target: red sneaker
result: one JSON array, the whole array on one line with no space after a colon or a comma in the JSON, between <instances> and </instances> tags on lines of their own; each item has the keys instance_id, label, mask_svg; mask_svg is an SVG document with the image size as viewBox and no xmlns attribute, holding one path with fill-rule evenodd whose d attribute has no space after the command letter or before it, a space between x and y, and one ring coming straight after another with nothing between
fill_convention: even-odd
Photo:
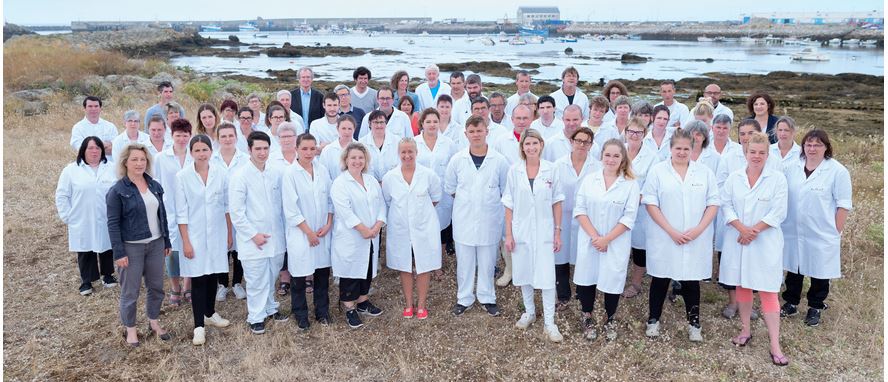
<instances>
[{"instance_id":1,"label":"red sneaker","mask_svg":"<svg viewBox=\"0 0 888 382\"><path fill-rule=\"evenodd\" d=\"M409 319L414 317L414 313L413 308L406 308L403 310L402 317L408 319Z\"/></svg>"},{"instance_id":2,"label":"red sneaker","mask_svg":"<svg viewBox=\"0 0 888 382\"><path fill-rule=\"evenodd\" d=\"M422 320L428 318L428 311L425 309L420 308L419 310L418 308L416 315L417 319Z\"/></svg>"}]
</instances>

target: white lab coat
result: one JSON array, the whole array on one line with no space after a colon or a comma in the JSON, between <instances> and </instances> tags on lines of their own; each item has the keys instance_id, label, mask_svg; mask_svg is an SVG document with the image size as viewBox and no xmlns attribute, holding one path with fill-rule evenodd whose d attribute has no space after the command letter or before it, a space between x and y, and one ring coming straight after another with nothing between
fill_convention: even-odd
<instances>
[{"instance_id":1,"label":"white lab coat","mask_svg":"<svg viewBox=\"0 0 888 382\"><path fill-rule=\"evenodd\" d=\"M516 93L508 97L506 106L505 107L505 112L508 118L511 116L514 109L516 107L520 104L520 97L522 96ZM527 94L532 95L537 98L530 90Z\"/></svg>"},{"instance_id":2,"label":"white lab coat","mask_svg":"<svg viewBox=\"0 0 888 382\"><path fill-rule=\"evenodd\" d=\"M488 135L486 139L487 144L491 145L502 137L509 135L514 136L513 129L506 129L503 125L496 123L491 120L488 120ZM466 137L466 146L468 146L468 140ZM464 130L463 128L463 135L465 136Z\"/></svg>"},{"instance_id":3,"label":"white lab coat","mask_svg":"<svg viewBox=\"0 0 888 382\"><path fill-rule=\"evenodd\" d=\"M138 133L137 140L130 140L127 135L126 131L125 131L115 137L112 141L112 157L117 158L125 147L133 143L137 143L142 144L146 146L151 146L150 139L149 135L140 131ZM109 158L109 163L113 163L112 158Z\"/></svg>"},{"instance_id":4,"label":"white lab coat","mask_svg":"<svg viewBox=\"0 0 888 382\"><path fill-rule=\"evenodd\" d=\"M443 94L451 95L451 87L439 79L438 81L439 87L435 96L432 95L428 82L424 82L416 87L415 92L419 98L420 110L423 110L427 108L435 108L438 97Z\"/></svg>"},{"instance_id":5,"label":"white lab coat","mask_svg":"<svg viewBox=\"0 0 888 382\"><path fill-rule=\"evenodd\" d=\"M507 160L489 146L480 168L476 169L469 152L469 148L458 151L449 162L445 176L445 192L454 196L452 224L454 242L468 246L487 246L499 244L503 234L504 212L501 197L506 185L506 177L509 166Z\"/></svg>"},{"instance_id":6,"label":"white lab coat","mask_svg":"<svg viewBox=\"0 0 888 382\"><path fill-rule=\"evenodd\" d=\"M114 124L104 119L100 118L96 124L92 123L85 117L72 127L71 138L69 143L75 151L79 151L82 141L89 136L95 136L104 142L105 141L113 142L113 140L118 136L118 130Z\"/></svg>"},{"instance_id":7,"label":"white lab coat","mask_svg":"<svg viewBox=\"0 0 888 382\"><path fill-rule=\"evenodd\" d=\"M331 124L327 122L326 116L324 116L315 120L310 123L309 131L317 140L318 145L328 144L337 141L339 136L336 123Z\"/></svg>"},{"instance_id":8,"label":"white lab coat","mask_svg":"<svg viewBox=\"0 0 888 382\"><path fill-rule=\"evenodd\" d=\"M631 231L634 227L636 212L639 207L640 191L635 180L625 179L622 175L617 178L608 190L602 169L587 176L578 188L576 205L573 211L574 217L586 215L599 235L606 235L620 223L630 230L625 232L609 243L606 252L601 252L591 245L591 237L580 227L576 242L577 248L577 257L574 275L574 283L578 285L597 285L597 289L604 293L621 294L624 288L631 245Z\"/></svg>"},{"instance_id":9,"label":"white lab coat","mask_svg":"<svg viewBox=\"0 0 888 382\"><path fill-rule=\"evenodd\" d=\"M457 150L462 149L468 147L469 143L467 138L465 134L465 127L456 122L451 120L446 130L443 131L439 129L439 136L444 136L450 139L455 145Z\"/></svg>"},{"instance_id":10,"label":"white lab coat","mask_svg":"<svg viewBox=\"0 0 888 382\"><path fill-rule=\"evenodd\" d=\"M214 149L210 161L211 165L219 166L227 170L225 173L227 178L226 183L234 173L241 167L250 162L250 156L239 150L236 150L234 155L229 163L225 163L220 151ZM230 249L237 252L237 240L234 240ZM236 239L236 229L232 224L232 237Z\"/></svg>"},{"instance_id":11,"label":"white lab coat","mask_svg":"<svg viewBox=\"0 0 888 382\"><path fill-rule=\"evenodd\" d=\"M518 162L510 167L502 200L504 207L512 210L512 234L515 245L512 255L512 281L515 286L529 285L536 289L555 289L554 228L553 206L564 200L564 195L553 163L541 159L539 170L532 189L530 185L525 161Z\"/></svg>"},{"instance_id":12,"label":"white lab coat","mask_svg":"<svg viewBox=\"0 0 888 382\"><path fill-rule=\"evenodd\" d=\"M60 175L55 195L55 201L59 217L68 227L68 247L70 252L93 252L100 253L110 250L111 246L107 223L107 210L106 197L107 191L117 182L116 167L113 163L100 163L95 172L85 161L80 164L70 163L64 168Z\"/></svg>"},{"instance_id":13,"label":"white lab coat","mask_svg":"<svg viewBox=\"0 0 888 382\"><path fill-rule=\"evenodd\" d=\"M324 236L319 238L320 244L311 248L307 235L298 227L301 223L305 222L311 230L316 232L327 223L328 214L334 213L330 191L332 183L327 170L322 164L312 163L314 177L298 163L294 163L284 171L282 182L282 200L285 223L288 264L288 270L293 277L301 277L313 274L315 270L332 266L330 255L332 230Z\"/></svg>"},{"instance_id":14,"label":"white lab coat","mask_svg":"<svg viewBox=\"0 0 888 382\"><path fill-rule=\"evenodd\" d=\"M648 173L642 197L642 204L658 206L669 224L681 233L698 225L702 219L706 207L719 205L719 194L714 174L706 167L696 162L691 161L684 180L677 174L670 161L664 161L653 166ZM712 255L713 227L710 223L702 234L691 242L681 246L677 245L661 227L653 223L646 235L647 259L647 272L652 276L680 281L689 280L702 280L710 277L712 269Z\"/></svg>"},{"instance_id":15,"label":"white lab coat","mask_svg":"<svg viewBox=\"0 0 888 382\"><path fill-rule=\"evenodd\" d=\"M510 166L520 161L521 161L519 145L519 141L512 132L507 135L504 135L496 140L491 146L496 151L506 159Z\"/></svg>"},{"instance_id":16,"label":"white lab coat","mask_svg":"<svg viewBox=\"0 0 888 382\"><path fill-rule=\"evenodd\" d=\"M849 172L844 166L834 159L823 160L808 178L805 177L803 160L787 168L785 173L787 180L789 192L788 215L782 226L785 240L784 249L784 270L819 279L832 279L841 277L840 253L841 249L841 236L835 225L835 215L837 208L852 209L852 190Z\"/></svg>"},{"instance_id":17,"label":"white lab coat","mask_svg":"<svg viewBox=\"0 0 888 382\"><path fill-rule=\"evenodd\" d=\"M399 139L405 137L413 137L411 117L405 113L397 109L394 109L386 124L386 132L394 135ZM370 131L369 117L372 111L368 111L364 116L360 124L359 140L360 139L371 134Z\"/></svg>"},{"instance_id":18,"label":"white lab coat","mask_svg":"<svg viewBox=\"0 0 888 382\"><path fill-rule=\"evenodd\" d=\"M780 150L777 143L770 144L770 148L769 157L774 157L780 160L782 169L786 170L786 167L796 164L803 159L800 158L801 150L801 146L794 142L791 148L787 153L786 156L781 156Z\"/></svg>"},{"instance_id":19,"label":"white lab coat","mask_svg":"<svg viewBox=\"0 0 888 382\"><path fill-rule=\"evenodd\" d=\"M644 139L643 145L649 146L654 149L657 153L657 162L665 160L671 157L671 138L674 132L674 130L667 127L665 135L659 146L657 145L652 133L653 128L650 128L647 134Z\"/></svg>"},{"instance_id":20,"label":"white lab coat","mask_svg":"<svg viewBox=\"0 0 888 382\"><path fill-rule=\"evenodd\" d=\"M660 161L654 148L643 140L640 151L631 163L631 168L640 192L644 186L651 167ZM657 228L651 219L644 205L638 209L635 221L635 225L631 232L631 240L632 248L643 249L647 248L645 244L647 230Z\"/></svg>"},{"instance_id":21,"label":"white lab coat","mask_svg":"<svg viewBox=\"0 0 888 382\"><path fill-rule=\"evenodd\" d=\"M781 225L786 216L787 206L787 182L780 170L765 168L756 183L751 188L745 167L730 174L721 190L721 209L725 215L726 231L719 266L719 282L728 285L733 285L764 292L779 292L783 276L783 255L782 251L784 243ZM761 221L772 227L763 231L748 245L738 244L739 232L730 223L738 219L744 226L751 227Z\"/></svg>"},{"instance_id":22,"label":"white lab coat","mask_svg":"<svg viewBox=\"0 0 888 382\"><path fill-rule=\"evenodd\" d=\"M555 118L549 126L545 126L541 118L539 118L531 122L529 128L537 130L543 137L543 138L546 143L551 138L558 135L563 135L564 125L563 121L561 119Z\"/></svg>"},{"instance_id":23,"label":"white lab coat","mask_svg":"<svg viewBox=\"0 0 888 382\"><path fill-rule=\"evenodd\" d=\"M729 116L731 118L732 122L736 122L734 120L734 116L733 112L730 108L719 102L717 106L715 106L713 116L717 116L721 114Z\"/></svg>"},{"instance_id":24,"label":"white lab coat","mask_svg":"<svg viewBox=\"0 0 888 382\"><path fill-rule=\"evenodd\" d=\"M560 88L549 95L555 99L556 119L561 119L563 115L563 112L566 106L570 105L567 96L563 93L563 88ZM584 120L588 119L589 115L589 102L588 98L578 86L575 91L575 95L572 104L578 105L581 108Z\"/></svg>"},{"instance_id":25,"label":"white lab coat","mask_svg":"<svg viewBox=\"0 0 888 382\"><path fill-rule=\"evenodd\" d=\"M463 126L465 122L471 114L471 104L468 92L464 92L463 96L458 99L453 99L451 115L451 119Z\"/></svg>"},{"instance_id":26,"label":"white lab coat","mask_svg":"<svg viewBox=\"0 0 888 382\"><path fill-rule=\"evenodd\" d=\"M182 251L182 245L177 224L176 189L177 175L182 169L193 165L193 158L191 157L190 150L186 149L184 165L180 166L178 158L174 154L174 149L171 147L155 155L153 170L154 179L159 182L165 191L163 194L163 201L167 216L168 230L173 251Z\"/></svg>"},{"instance_id":27,"label":"white lab coat","mask_svg":"<svg viewBox=\"0 0 888 382\"><path fill-rule=\"evenodd\" d=\"M343 172L333 182L331 189L331 196L334 209L334 220L331 261L333 275L337 277L355 279L363 279L367 277L368 267L372 267L372 277L377 276L379 252L379 235L372 239L364 239L355 228L359 223L370 229L377 221L386 222L386 208L380 186L373 176L366 173L362 174L363 187L347 172ZM369 262L371 243L373 249L372 266Z\"/></svg>"},{"instance_id":28,"label":"white lab coat","mask_svg":"<svg viewBox=\"0 0 888 382\"><path fill-rule=\"evenodd\" d=\"M564 135L564 131L546 140L541 158L552 162L556 161L562 157L571 153L572 149L570 138ZM593 143L588 155L596 160L600 160L600 155L601 149L599 145L593 141Z\"/></svg>"},{"instance_id":29,"label":"white lab coat","mask_svg":"<svg viewBox=\"0 0 888 382\"><path fill-rule=\"evenodd\" d=\"M444 179L449 161L457 151L456 145L447 137L439 135L436 141L433 149L430 149L423 138L422 133L414 138L417 144L418 151L416 159L417 163L427 168L432 170L439 180L439 185L443 194L435 207L441 229L451 224L453 204L453 198L449 193L443 192Z\"/></svg>"},{"instance_id":30,"label":"white lab coat","mask_svg":"<svg viewBox=\"0 0 888 382\"><path fill-rule=\"evenodd\" d=\"M199 277L205 275L228 272L228 226L226 218L228 211L228 202L227 198L228 184L227 170L223 167L210 163L206 185L192 164L177 172L176 193L176 212L177 224L187 225L189 238L195 256L191 259L185 258L184 251L179 253L180 277Z\"/></svg>"},{"instance_id":31,"label":"white lab coat","mask_svg":"<svg viewBox=\"0 0 888 382\"><path fill-rule=\"evenodd\" d=\"M669 120L667 124L667 129L674 131L675 123L679 122L681 126L685 126L692 118L689 108L684 104L674 99L672 105L666 107L670 110L670 116ZM665 105L662 101L653 106Z\"/></svg>"},{"instance_id":32,"label":"white lab coat","mask_svg":"<svg viewBox=\"0 0 888 382\"><path fill-rule=\"evenodd\" d=\"M708 168L714 173L718 172L718 165L720 158L720 154L710 145L706 148L704 148L696 161L697 162L704 165Z\"/></svg>"},{"instance_id":33,"label":"white lab coat","mask_svg":"<svg viewBox=\"0 0 888 382\"><path fill-rule=\"evenodd\" d=\"M573 217L573 211L575 207L576 196L579 186L584 178L590 174L601 169L601 163L590 155L588 155L578 175L573 166L570 157L570 153L555 161L554 165L565 197L562 206L562 218L560 224L562 228L561 235L562 246L559 252L555 252L555 265L571 263L569 264L576 264L577 246L576 247L579 225Z\"/></svg>"},{"instance_id":34,"label":"white lab coat","mask_svg":"<svg viewBox=\"0 0 888 382\"><path fill-rule=\"evenodd\" d=\"M157 154L163 151L170 149L173 145L171 139L165 139L163 145L162 149L161 151L157 151L157 150L153 143L150 142L150 137L149 135L149 140L146 144L149 153L152 157L152 158L156 157Z\"/></svg>"},{"instance_id":35,"label":"white lab coat","mask_svg":"<svg viewBox=\"0 0 888 382\"><path fill-rule=\"evenodd\" d=\"M374 141L372 133L361 137L359 141L367 148L370 155L370 172L379 183L387 172L398 165L400 161L398 150L398 143L401 138L386 130L382 148L377 147Z\"/></svg>"},{"instance_id":36,"label":"white lab coat","mask_svg":"<svg viewBox=\"0 0 888 382\"><path fill-rule=\"evenodd\" d=\"M418 274L440 269L441 265L440 225L437 220L428 218L434 213L435 208L433 204L441 200L442 188L438 176L429 169L417 164L411 184L407 184L403 176L401 166L395 167L383 177L382 192L388 208L387 218L386 255L387 267L402 272L412 272L414 263Z\"/></svg>"},{"instance_id":37,"label":"white lab coat","mask_svg":"<svg viewBox=\"0 0 888 382\"><path fill-rule=\"evenodd\" d=\"M239 260L254 260L274 257L283 254L286 250L286 246L281 191L282 168L266 163L265 169L261 172L251 161L234 172L229 179L229 203L230 217L237 233L236 238ZM271 236L261 249L251 239L258 233L263 233Z\"/></svg>"},{"instance_id":38,"label":"white lab coat","mask_svg":"<svg viewBox=\"0 0 888 382\"><path fill-rule=\"evenodd\" d=\"M343 147L339 144L337 139L324 147L317 159L317 161L323 165L327 170L331 179L335 180L344 170L342 170L341 157L342 152L347 146ZM368 170L372 168L372 154L370 158L366 158L371 161L368 165ZM356 142L353 139L352 142Z\"/></svg>"}]
</instances>

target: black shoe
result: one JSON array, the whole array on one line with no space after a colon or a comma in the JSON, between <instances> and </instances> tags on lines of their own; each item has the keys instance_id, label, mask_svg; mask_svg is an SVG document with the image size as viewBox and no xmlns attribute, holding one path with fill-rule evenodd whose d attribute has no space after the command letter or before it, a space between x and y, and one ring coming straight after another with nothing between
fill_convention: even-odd
<instances>
[{"instance_id":1,"label":"black shoe","mask_svg":"<svg viewBox=\"0 0 888 382\"><path fill-rule=\"evenodd\" d=\"M821 315L822 311L828 308L828 306L824 304L824 307L820 309L813 308L809 308L806 315L805 320L804 319L805 324L811 327L815 327L819 325L821 320Z\"/></svg>"},{"instance_id":2,"label":"black shoe","mask_svg":"<svg viewBox=\"0 0 888 382\"><path fill-rule=\"evenodd\" d=\"M361 314L372 316L378 316L382 314L383 310L375 306L368 300L361 303L357 304L357 312Z\"/></svg>"},{"instance_id":3,"label":"black shoe","mask_svg":"<svg viewBox=\"0 0 888 382\"><path fill-rule=\"evenodd\" d=\"M253 334L260 335L265 333L265 325L262 321L258 323L250 324L250 329Z\"/></svg>"},{"instance_id":4,"label":"black shoe","mask_svg":"<svg viewBox=\"0 0 888 382\"><path fill-rule=\"evenodd\" d=\"M458 304L455 304L451 310L451 313L455 316L461 316L466 311L470 309L471 305L469 306L464 306L457 303Z\"/></svg>"},{"instance_id":5,"label":"black shoe","mask_svg":"<svg viewBox=\"0 0 888 382\"><path fill-rule=\"evenodd\" d=\"M320 324L324 326L325 326L329 325L330 321L329 317L324 316L322 317L316 318L316 321Z\"/></svg>"},{"instance_id":6,"label":"black shoe","mask_svg":"<svg viewBox=\"0 0 888 382\"><path fill-rule=\"evenodd\" d=\"M308 317L297 317L297 324L298 328L302 331L308 331L310 327L310 323Z\"/></svg>"},{"instance_id":7,"label":"black shoe","mask_svg":"<svg viewBox=\"0 0 888 382\"><path fill-rule=\"evenodd\" d=\"M358 312L357 309L354 309L346 311L346 319L347 323L350 328L355 329L362 327L363 325Z\"/></svg>"},{"instance_id":8,"label":"black shoe","mask_svg":"<svg viewBox=\"0 0 888 382\"><path fill-rule=\"evenodd\" d=\"M104 287L109 288L113 287L118 285L118 280L112 275L108 275L110 276L104 276L102 282Z\"/></svg>"},{"instance_id":9,"label":"black shoe","mask_svg":"<svg viewBox=\"0 0 888 382\"><path fill-rule=\"evenodd\" d=\"M270 318L277 322L285 322L289 320L289 316L279 311L269 316L266 318Z\"/></svg>"},{"instance_id":10,"label":"black shoe","mask_svg":"<svg viewBox=\"0 0 888 382\"><path fill-rule=\"evenodd\" d=\"M788 303L784 303L780 309L780 317L789 317L797 315L799 313L796 305L795 305Z\"/></svg>"},{"instance_id":11,"label":"black shoe","mask_svg":"<svg viewBox=\"0 0 888 382\"><path fill-rule=\"evenodd\" d=\"M79 291L80 295L85 296L89 295L93 293L93 289L91 283L84 283L80 286Z\"/></svg>"},{"instance_id":12,"label":"black shoe","mask_svg":"<svg viewBox=\"0 0 888 382\"><path fill-rule=\"evenodd\" d=\"M497 304L493 303L494 304L482 304L482 305L490 316L496 317L500 315L501 313L498 308Z\"/></svg>"}]
</instances>

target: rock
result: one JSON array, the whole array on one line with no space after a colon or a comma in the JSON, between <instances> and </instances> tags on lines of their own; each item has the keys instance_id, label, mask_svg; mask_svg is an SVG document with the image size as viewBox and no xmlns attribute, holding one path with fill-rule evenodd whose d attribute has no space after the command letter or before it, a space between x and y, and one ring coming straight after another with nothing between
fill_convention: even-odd
<instances>
[{"instance_id":1,"label":"rock","mask_svg":"<svg viewBox=\"0 0 888 382\"><path fill-rule=\"evenodd\" d=\"M10 94L12 97L28 102L33 102L40 101L44 97L50 96L54 93L52 89L48 88L43 88L41 89L33 89L18 91Z\"/></svg>"},{"instance_id":2,"label":"rock","mask_svg":"<svg viewBox=\"0 0 888 382\"><path fill-rule=\"evenodd\" d=\"M456 71L469 71L477 73L483 73L500 77L506 77L510 78L514 76L514 71L508 63L496 61L469 61L471 62L459 63L439 63L438 65L441 71L451 72Z\"/></svg>"},{"instance_id":3,"label":"rock","mask_svg":"<svg viewBox=\"0 0 888 382\"><path fill-rule=\"evenodd\" d=\"M574 51L571 47L569 47L565 49L564 52L566 55L571 55L575 52Z\"/></svg>"},{"instance_id":4,"label":"rock","mask_svg":"<svg viewBox=\"0 0 888 382\"><path fill-rule=\"evenodd\" d=\"M522 63L518 65L519 68L526 69L536 69L540 68L541 65L536 63Z\"/></svg>"},{"instance_id":5,"label":"rock","mask_svg":"<svg viewBox=\"0 0 888 382\"><path fill-rule=\"evenodd\" d=\"M629 53L626 53L622 55L620 59L621 63L643 63L648 61L648 59L644 57L637 55Z\"/></svg>"},{"instance_id":6,"label":"rock","mask_svg":"<svg viewBox=\"0 0 888 382\"><path fill-rule=\"evenodd\" d=\"M25 116L31 116L46 113L48 107L46 102L40 101L25 101L22 105L18 111Z\"/></svg>"},{"instance_id":7,"label":"rock","mask_svg":"<svg viewBox=\"0 0 888 382\"><path fill-rule=\"evenodd\" d=\"M173 84L174 88L181 87L182 81L177 77L169 73L165 72L160 72L150 79L150 82L154 84L156 90L156 85L163 81L168 81Z\"/></svg>"},{"instance_id":8,"label":"rock","mask_svg":"<svg viewBox=\"0 0 888 382\"><path fill-rule=\"evenodd\" d=\"M374 55L399 55L403 53L403 52L395 50L387 49L371 49L367 52Z\"/></svg>"},{"instance_id":9,"label":"rock","mask_svg":"<svg viewBox=\"0 0 888 382\"><path fill-rule=\"evenodd\" d=\"M235 35L229 35L228 38L229 41L234 42L240 42L239 38Z\"/></svg>"},{"instance_id":10,"label":"rock","mask_svg":"<svg viewBox=\"0 0 888 382\"><path fill-rule=\"evenodd\" d=\"M710 58L706 58L704 61L708 63L710 63L714 62L714 59Z\"/></svg>"},{"instance_id":11,"label":"rock","mask_svg":"<svg viewBox=\"0 0 888 382\"><path fill-rule=\"evenodd\" d=\"M287 42L280 48L273 47L265 49L264 52L270 57L317 57L338 56L342 57L361 56L367 53L376 54L400 54L402 52L384 49L363 49L341 46L320 46L320 43L315 46L294 46Z\"/></svg>"},{"instance_id":12,"label":"rock","mask_svg":"<svg viewBox=\"0 0 888 382\"><path fill-rule=\"evenodd\" d=\"M5 23L3 30L3 40L4 42L11 38L15 36L24 35L32 35L37 34L32 31L18 25L9 23Z\"/></svg>"}]
</instances>

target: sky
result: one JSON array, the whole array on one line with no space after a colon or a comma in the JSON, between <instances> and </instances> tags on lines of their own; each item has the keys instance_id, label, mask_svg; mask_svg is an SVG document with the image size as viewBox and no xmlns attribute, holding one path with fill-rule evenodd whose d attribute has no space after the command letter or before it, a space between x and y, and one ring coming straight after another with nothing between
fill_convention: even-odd
<instances>
[{"instance_id":1,"label":"sky","mask_svg":"<svg viewBox=\"0 0 888 382\"><path fill-rule=\"evenodd\" d=\"M829 11L834 12L884 10L883 0L836 1L832 0L792 0L761 2L728 0L716 1L684 0L639 0L625 1L577 0L547 1L543 0L503 1L452 0L441 1L343 0L326 1L330 6L310 6L307 10L296 6L309 0L266 0L256 3L239 0L191 1L167 0L7 0L2 2L5 22L27 25L65 25L73 21L191 21L236 20L264 18L361 17L430 17L434 20L449 18L463 18L467 20L493 20L506 17L515 18L517 6L558 6L563 19L577 21L710 21L739 20L741 14L750 12Z\"/></svg>"}]
</instances>

